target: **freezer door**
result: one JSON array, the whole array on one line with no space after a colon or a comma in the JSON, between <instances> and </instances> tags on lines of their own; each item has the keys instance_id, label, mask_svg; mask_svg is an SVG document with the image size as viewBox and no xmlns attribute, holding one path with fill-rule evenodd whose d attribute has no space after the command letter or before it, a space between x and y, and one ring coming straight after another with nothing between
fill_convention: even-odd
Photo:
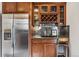
<instances>
[{"instance_id":1,"label":"freezer door","mask_svg":"<svg viewBox=\"0 0 79 59\"><path fill-rule=\"evenodd\" d=\"M13 21L12 23L13 19L13 14L2 14L2 56L5 57L9 57L13 56L13 52L12 41L12 34L11 36L12 32L12 25Z\"/></svg>"}]
</instances>

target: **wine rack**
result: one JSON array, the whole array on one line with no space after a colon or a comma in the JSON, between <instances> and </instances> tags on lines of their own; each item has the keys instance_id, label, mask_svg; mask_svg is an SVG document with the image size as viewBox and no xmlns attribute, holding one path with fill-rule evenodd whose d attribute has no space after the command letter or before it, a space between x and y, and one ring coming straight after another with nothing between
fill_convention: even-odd
<instances>
[{"instance_id":1,"label":"wine rack","mask_svg":"<svg viewBox=\"0 0 79 59\"><path fill-rule=\"evenodd\" d=\"M43 3L45 4L40 3L38 4L34 4L33 9L33 22L32 20L33 24L33 27L35 25L34 22L41 23L53 23L60 26L61 25L66 25L66 18L65 20L66 16L66 7L65 9L66 5L64 4L59 3L57 4L50 3L50 4ZM35 14L39 15L37 16L38 18L38 20L35 20L34 14Z\"/></svg>"},{"instance_id":2,"label":"wine rack","mask_svg":"<svg viewBox=\"0 0 79 59\"><path fill-rule=\"evenodd\" d=\"M41 23L57 23L57 14L41 14Z\"/></svg>"}]
</instances>

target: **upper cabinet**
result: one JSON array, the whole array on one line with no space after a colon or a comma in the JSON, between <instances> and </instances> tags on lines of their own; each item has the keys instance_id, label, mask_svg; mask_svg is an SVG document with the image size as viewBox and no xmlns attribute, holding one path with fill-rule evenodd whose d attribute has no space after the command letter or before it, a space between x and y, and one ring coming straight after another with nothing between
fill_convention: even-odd
<instances>
[{"instance_id":1,"label":"upper cabinet","mask_svg":"<svg viewBox=\"0 0 79 59\"><path fill-rule=\"evenodd\" d=\"M2 5L2 12L5 13L15 13L16 11L16 3L12 2L3 2Z\"/></svg>"},{"instance_id":2,"label":"upper cabinet","mask_svg":"<svg viewBox=\"0 0 79 59\"><path fill-rule=\"evenodd\" d=\"M41 5L40 8L41 11L39 12L44 13L48 13L48 5Z\"/></svg>"},{"instance_id":3,"label":"upper cabinet","mask_svg":"<svg viewBox=\"0 0 79 59\"><path fill-rule=\"evenodd\" d=\"M66 25L66 3L65 2L61 3L62 2L58 3L34 3L33 6L33 13L34 15L33 16L32 25L35 26L36 22L39 26L39 22L41 24L47 23L45 24L52 23L53 23L60 26L65 25ZM36 16L35 17L35 15L36 15ZM36 20L36 18L37 18L37 19Z\"/></svg>"},{"instance_id":4,"label":"upper cabinet","mask_svg":"<svg viewBox=\"0 0 79 59\"><path fill-rule=\"evenodd\" d=\"M57 5L55 4L47 4L49 5L45 4L44 5L40 5L40 12L43 13L52 13L57 12Z\"/></svg>"},{"instance_id":5,"label":"upper cabinet","mask_svg":"<svg viewBox=\"0 0 79 59\"><path fill-rule=\"evenodd\" d=\"M29 3L27 2L21 2L17 3L17 12L25 12L23 13L29 12Z\"/></svg>"},{"instance_id":6,"label":"upper cabinet","mask_svg":"<svg viewBox=\"0 0 79 59\"><path fill-rule=\"evenodd\" d=\"M4 2L2 3L3 11L1 12L6 13L28 13L29 11L29 5L31 5L27 2Z\"/></svg>"}]
</instances>

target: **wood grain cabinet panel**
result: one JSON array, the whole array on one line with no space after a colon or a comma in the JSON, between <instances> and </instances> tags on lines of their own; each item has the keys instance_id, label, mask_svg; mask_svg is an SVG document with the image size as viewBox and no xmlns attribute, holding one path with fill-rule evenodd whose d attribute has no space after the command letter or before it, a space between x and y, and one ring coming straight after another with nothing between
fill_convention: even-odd
<instances>
[{"instance_id":1,"label":"wood grain cabinet panel","mask_svg":"<svg viewBox=\"0 0 79 59\"><path fill-rule=\"evenodd\" d=\"M42 41L43 40L37 39L33 40L32 39L32 43L40 43L41 45Z\"/></svg>"},{"instance_id":2,"label":"wood grain cabinet panel","mask_svg":"<svg viewBox=\"0 0 79 59\"><path fill-rule=\"evenodd\" d=\"M32 44L32 56L35 57L42 57L43 55L43 45L41 44Z\"/></svg>"},{"instance_id":3,"label":"wood grain cabinet panel","mask_svg":"<svg viewBox=\"0 0 79 59\"><path fill-rule=\"evenodd\" d=\"M56 55L56 44L44 44L44 56L47 57L55 57Z\"/></svg>"},{"instance_id":4,"label":"wood grain cabinet panel","mask_svg":"<svg viewBox=\"0 0 79 59\"><path fill-rule=\"evenodd\" d=\"M31 52L33 57L56 57L56 45L57 44L53 43L53 40L48 40L48 43L47 40L39 40L41 39L35 40L33 38L32 43L32 48ZM52 41L52 44L51 42Z\"/></svg>"},{"instance_id":5,"label":"wood grain cabinet panel","mask_svg":"<svg viewBox=\"0 0 79 59\"><path fill-rule=\"evenodd\" d=\"M25 12L23 13L28 12L29 12L29 9L30 5L29 7L30 3L28 2L21 2L17 3L17 12Z\"/></svg>"},{"instance_id":6,"label":"wood grain cabinet panel","mask_svg":"<svg viewBox=\"0 0 79 59\"><path fill-rule=\"evenodd\" d=\"M12 13L16 12L16 3L14 2L3 2L2 5L2 12L5 13Z\"/></svg>"},{"instance_id":7,"label":"wood grain cabinet panel","mask_svg":"<svg viewBox=\"0 0 79 59\"><path fill-rule=\"evenodd\" d=\"M3 2L2 5L3 9L3 13L25 13L29 12L30 4L29 2Z\"/></svg>"}]
</instances>

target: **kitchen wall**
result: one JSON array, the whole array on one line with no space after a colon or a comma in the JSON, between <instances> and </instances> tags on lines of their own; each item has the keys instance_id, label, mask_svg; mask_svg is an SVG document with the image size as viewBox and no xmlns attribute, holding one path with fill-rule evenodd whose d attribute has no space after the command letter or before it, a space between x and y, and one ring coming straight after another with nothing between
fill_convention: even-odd
<instances>
[{"instance_id":1,"label":"kitchen wall","mask_svg":"<svg viewBox=\"0 0 79 59\"><path fill-rule=\"evenodd\" d=\"M78 57L79 55L79 2L68 2L67 5L67 24L70 25L70 53L71 57Z\"/></svg>"}]
</instances>

